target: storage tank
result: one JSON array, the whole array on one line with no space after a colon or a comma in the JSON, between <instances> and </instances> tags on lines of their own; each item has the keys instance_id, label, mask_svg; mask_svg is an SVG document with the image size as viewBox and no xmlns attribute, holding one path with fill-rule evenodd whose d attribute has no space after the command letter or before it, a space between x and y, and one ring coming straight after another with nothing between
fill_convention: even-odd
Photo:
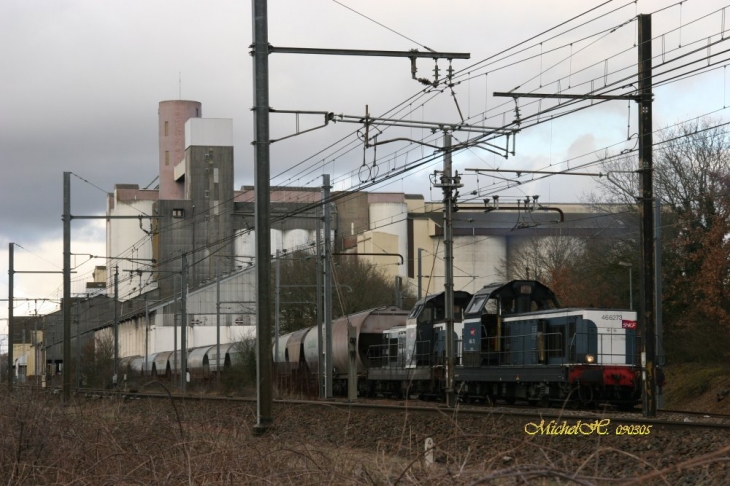
<instances>
[{"instance_id":1,"label":"storage tank","mask_svg":"<svg viewBox=\"0 0 730 486\"><path fill-rule=\"evenodd\" d=\"M395 326L404 326L408 312L394 306L390 306L370 310L337 319L332 324L332 344L333 358L332 363L335 370L335 375L346 374L349 368L348 333L348 322L355 327L358 373L365 372L367 368L366 358L369 347L373 345L378 345L382 343L382 331ZM290 364L298 357L301 348L304 352L304 358L311 373L316 373L318 369L318 361L317 330L315 326L291 334L287 343Z\"/></svg>"},{"instance_id":2,"label":"storage tank","mask_svg":"<svg viewBox=\"0 0 730 486\"><path fill-rule=\"evenodd\" d=\"M213 345L208 352L208 365L210 373L214 373L218 371L217 346ZM229 350L233 347L235 343L225 343L227 344L220 343L220 351L221 355L220 362L220 368L224 369L226 361L226 356Z\"/></svg>"},{"instance_id":3,"label":"storage tank","mask_svg":"<svg viewBox=\"0 0 730 486\"><path fill-rule=\"evenodd\" d=\"M187 366L191 376L191 378L208 378L210 374L209 362L207 354L214 346L203 346L205 347L195 348L190 351L187 357Z\"/></svg>"},{"instance_id":4,"label":"storage tank","mask_svg":"<svg viewBox=\"0 0 730 486\"><path fill-rule=\"evenodd\" d=\"M272 355L275 363L287 363L289 362L287 349L286 344L292 334L287 334L278 338L278 348L279 352L278 357L275 353L276 348L274 343L272 350Z\"/></svg>"},{"instance_id":5,"label":"storage tank","mask_svg":"<svg viewBox=\"0 0 730 486\"><path fill-rule=\"evenodd\" d=\"M129 370L130 374L135 376L143 374L144 362L144 356L137 356L132 358L129 362Z\"/></svg>"},{"instance_id":6,"label":"storage tank","mask_svg":"<svg viewBox=\"0 0 730 486\"><path fill-rule=\"evenodd\" d=\"M283 248L282 243L283 245L283 234L282 230L271 228L271 238L270 242L271 246L270 246L272 254L275 254L276 250L282 250Z\"/></svg>"},{"instance_id":7,"label":"storage tank","mask_svg":"<svg viewBox=\"0 0 730 486\"><path fill-rule=\"evenodd\" d=\"M165 376L168 372L171 367L172 367L172 363L169 363L168 359L171 358L172 351L167 351L165 352L161 352L155 355L153 365L153 374L157 376Z\"/></svg>"},{"instance_id":8,"label":"storage tank","mask_svg":"<svg viewBox=\"0 0 730 486\"><path fill-rule=\"evenodd\" d=\"M249 232L244 232L239 235L235 240L235 253L237 256L248 257L255 257L255 231Z\"/></svg>"},{"instance_id":9,"label":"storage tank","mask_svg":"<svg viewBox=\"0 0 730 486\"><path fill-rule=\"evenodd\" d=\"M302 247L308 244L309 240L309 231L305 229L292 229L284 232L283 237L283 248L289 251Z\"/></svg>"},{"instance_id":10,"label":"storage tank","mask_svg":"<svg viewBox=\"0 0 730 486\"><path fill-rule=\"evenodd\" d=\"M151 375L153 367L156 357L159 353L153 353L149 355L148 355L146 360L146 364L143 360L142 365L143 374L146 375Z\"/></svg>"},{"instance_id":11,"label":"storage tank","mask_svg":"<svg viewBox=\"0 0 730 486\"><path fill-rule=\"evenodd\" d=\"M398 239L398 247L397 252L405 258L408 253L408 224L407 220L408 210L408 205L404 202L397 201L401 196L399 195L372 193L368 196L369 204L369 230L395 235ZM397 274L403 277L407 277L407 265L402 265L397 268Z\"/></svg>"}]
</instances>

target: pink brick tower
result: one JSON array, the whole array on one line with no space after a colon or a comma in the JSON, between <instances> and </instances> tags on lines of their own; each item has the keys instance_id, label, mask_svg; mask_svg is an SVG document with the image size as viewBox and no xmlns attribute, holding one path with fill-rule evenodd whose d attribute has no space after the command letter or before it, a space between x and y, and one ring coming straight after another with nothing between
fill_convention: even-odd
<instances>
[{"instance_id":1,"label":"pink brick tower","mask_svg":"<svg viewBox=\"0 0 730 486\"><path fill-rule=\"evenodd\" d=\"M184 198L184 183L174 181L174 167L184 159L185 153L185 132L184 127L187 120L194 117L202 117L202 106L200 102L183 100L160 101L158 110L159 126L159 200L176 200Z\"/></svg>"}]
</instances>

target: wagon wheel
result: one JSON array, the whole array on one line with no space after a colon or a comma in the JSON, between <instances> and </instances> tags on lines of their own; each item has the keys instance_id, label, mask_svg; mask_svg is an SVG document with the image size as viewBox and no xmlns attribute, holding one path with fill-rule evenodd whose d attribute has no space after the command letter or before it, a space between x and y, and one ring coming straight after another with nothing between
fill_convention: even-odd
<instances>
[{"instance_id":1,"label":"wagon wheel","mask_svg":"<svg viewBox=\"0 0 730 486\"><path fill-rule=\"evenodd\" d=\"M581 402L585 405L586 405L592 402L594 397L593 396L593 391L592 387L579 387L578 390L578 395ZM590 392L588 397L585 396L585 392L583 391L587 388Z\"/></svg>"}]
</instances>

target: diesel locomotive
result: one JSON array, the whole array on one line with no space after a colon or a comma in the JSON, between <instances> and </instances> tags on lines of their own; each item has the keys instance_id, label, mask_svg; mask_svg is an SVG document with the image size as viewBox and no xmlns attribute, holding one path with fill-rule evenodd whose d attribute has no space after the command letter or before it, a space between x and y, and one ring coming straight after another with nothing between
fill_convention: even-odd
<instances>
[{"instance_id":1,"label":"diesel locomotive","mask_svg":"<svg viewBox=\"0 0 730 486\"><path fill-rule=\"evenodd\" d=\"M585 308L561 308L553 292L538 281L514 280L489 284L472 295L467 292L454 292L453 360L456 393L461 400L491 402L501 400L511 404L519 400L544 406L568 403L576 405L611 404L621 408L631 408L641 401L640 337L637 333L637 315L635 311ZM442 292L419 300L409 314L392 306L341 318L333 322L333 391L345 394L351 353L355 351L359 396L375 396L440 398L444 395L447 362L446 347L445 297ZM317 328L313 327L279 337L279 354L273 358L279 372L317 375ZM348 336L348 324L355 327Z\"/></svg>"}]
</instances>

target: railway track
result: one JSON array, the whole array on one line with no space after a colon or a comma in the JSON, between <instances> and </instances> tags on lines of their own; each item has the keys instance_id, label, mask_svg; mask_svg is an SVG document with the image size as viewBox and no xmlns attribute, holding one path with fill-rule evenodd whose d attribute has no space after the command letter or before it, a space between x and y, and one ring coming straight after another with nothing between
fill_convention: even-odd
<instances>
[{"instance_id":1,"label":"railway track","mask_svg":"<svg viewBox=\"0 0 730 486\"><path fill-rule=\"evenodd\" d=\"M450 409L440 402L428 402L412 400L371 400L365 399L352 403L340 399L320 400L288 399L276 399L275 403L286 406L303 406L354 410L378 410L396 412L421 413L434 413L444 415L472 415L490 417L513 417L528 420L553 420L557 423L581 421L583 423L609 419L611 423L637 426L650 425L657 427L692 429L717 429L730 430L730 415L690 411L661 409L657 418L646 418L639 415L640 411L624 412L605 410L588 411L553 408L536 408L527 406L513 405L508 406L492 405L459 404L456 408ZM78 389L75 393L76 397L89 399L112 398L126 400L149 399L168 399L194 401L256 403L256 398L194 394L190 393L183 395L169 391L164 386L165 390L160 392L129 390ZM45 393L60 395L60 388L46 388ZM37 389L31 386L22 386L21 389Z\"/></svg>"},{"instance_id":2,"label":"railway track","mask_svg":"<svg viewBox=\"0 0 730 486\"><path fill-rule=\"evenodd\" d=\"M692 411L687 411L666 409L662 409L658 411L661 413L671 414L684 415L688 417L709 418L726 420L730 421L730 414L721 414L704 412Z\"/></svg>"},{"instance_id":3,"label":"railway track","mask_svg":"<svg viewBox=\"0 0 730 486\"><path fill-rule=\"evenodd\" d=\"M638 416L637 412L616 412L604 410L591 411L550 408L535 408L508 406L470 405L460 404L455 408L451 409L438 402L365 400L352 403L338 399L322 400L278 399L273 402L284 406L332 408L352 410L381 410L385 412L432 413L443 415L472 415L488 417L513 417L528 420L542 420L574 423L579 421L583 423L600 421L608 419L613 424L691 429L719 429L730 430L730 416L726 415L672 410L660 410L658 418L647 418ZM94 398L108 397L126 400L147 399L167 399L195 401L253 403L256 398L167 393L105 390L80 390L75 394L79 397Z\"/></svg>"}]
</instances>

